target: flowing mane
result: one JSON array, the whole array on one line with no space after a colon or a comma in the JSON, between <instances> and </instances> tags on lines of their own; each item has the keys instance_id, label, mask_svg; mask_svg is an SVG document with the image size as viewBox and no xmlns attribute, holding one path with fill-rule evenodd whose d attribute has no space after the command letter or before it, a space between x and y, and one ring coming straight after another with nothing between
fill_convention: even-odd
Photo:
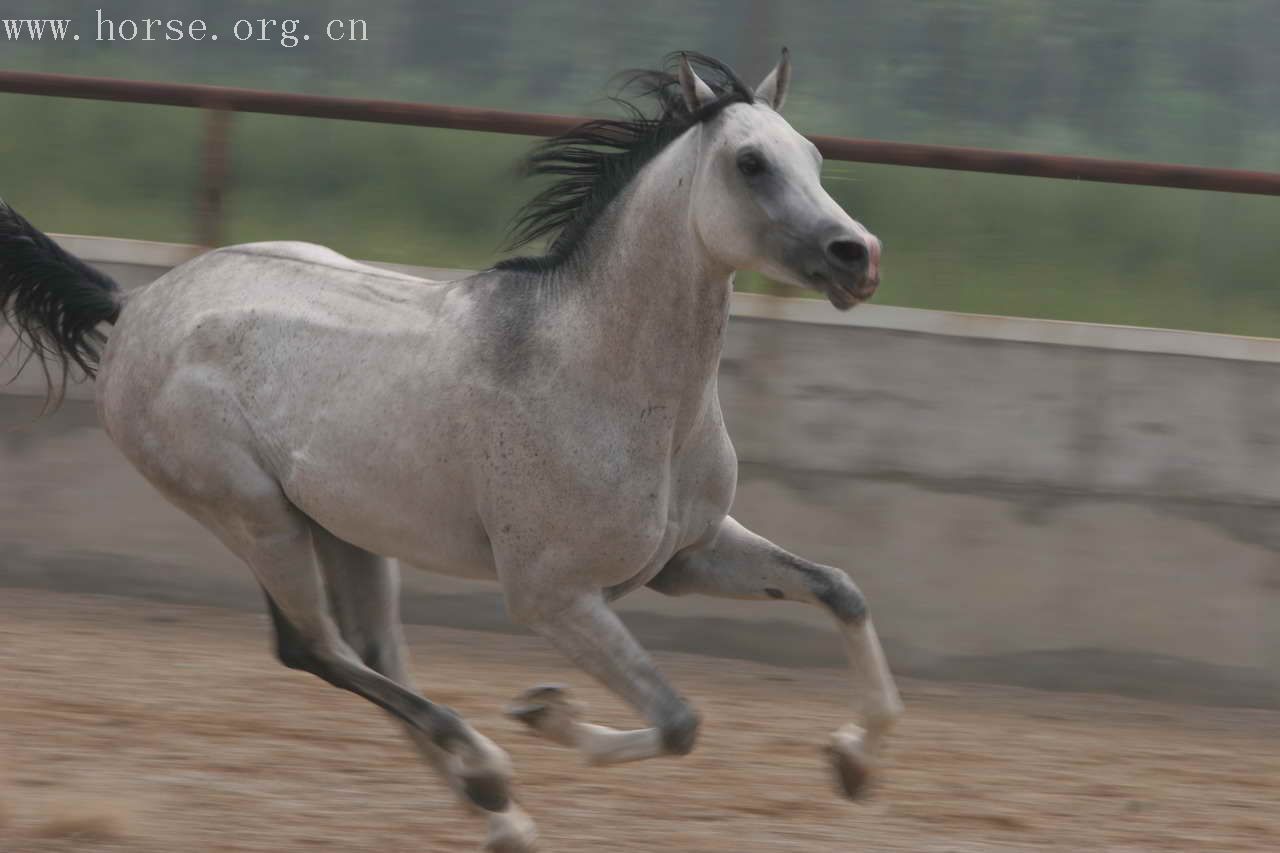
<instances>
[{"instance_id":1,"label":"flowing mane","mask_svg":"<svg viewBox=\"0 0 1280 853\"><path fill-rule=\"evenodd\" d=\"M511 258L498 263L494 268L533 271L553 270L571 256L602 211L646 164L686 130L713 117L732 103L752 103L755 94L725 64L703 54L677 52L666 57L665 68L674 69L683 54L717 95L716 101L690 112L681 94L679 79L674 70L642 70L627 73L618 95L611 98L624 112L627 118L593 120L538 145L522 164L524 176L556 176L557 180L524 205L513 219L506 250L513 250L540 238L553 235L545 255ZM638 102L651 100L657 111L648 114Z\"/></svg>"}]
</instances>

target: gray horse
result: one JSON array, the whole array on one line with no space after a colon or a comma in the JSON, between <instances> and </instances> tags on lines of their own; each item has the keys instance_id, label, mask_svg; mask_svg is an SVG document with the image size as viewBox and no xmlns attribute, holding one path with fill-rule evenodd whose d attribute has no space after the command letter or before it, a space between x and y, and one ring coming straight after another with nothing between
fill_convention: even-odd
<instances>
[{"instance_id":1,"label":"gray horse","mask_svg":"<svg viewBox=\"0 0 1280 853\"><path fill-rule=\"evenodd\" d=\"M738 465L718 401L717 374L735 269L757 270L779 281L819 290L840 310L867 300L878 287L880 244L822 190L819 152L780 116L791 71L787 54L755 91L710 57L677 55L671 72L643 72L632 81L657 106L654 113L589 123L543 145L529 158L531 172L556 177L517 220L516 244L550 235L547 254L508 261L458 282L436 283L361 265L324 248L300 243L263 243L212 250L126 297L110 279L68 255L8 207L0 205L0 309L43 364L95 374L97 410L108 435L147 479L248 564L266 594L281 662L365 697L397 719L424 756L488 824L487 851L532 851L535 826L512 798L507 754L448 708L425 699L411 681L398 611L398 563L501 584L510 617L535 631L636 709L650 726L629 732L587 723L561 687L534 687L508 709L540 736L578 750L594 765L689 753L700 721L608 606L611 601L645 585L664 594L804 601L828 609L842 630L853 673L856 720L833 735L827 750L840 785L851 798L860 794L901 705L862 596L844 571L800 559L730 518ZM99 363L100 325L115 324Z\"/></svg>"}]
</instances>

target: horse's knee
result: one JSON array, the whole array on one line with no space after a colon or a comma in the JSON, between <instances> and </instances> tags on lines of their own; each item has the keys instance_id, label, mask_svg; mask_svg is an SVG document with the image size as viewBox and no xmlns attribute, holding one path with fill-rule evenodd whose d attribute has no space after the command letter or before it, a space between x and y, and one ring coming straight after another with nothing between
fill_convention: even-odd
<instances>
[{"instance_id":1,"label":"horse's knee","mask_svg":"<svg viewBox=\"0 0 1280 853\"><path fill-rule=\"evenodd\" d=\"M686 755L692 752L696 744L701 722L699 714L688 706L683 706L661 722L659 728L661 735L663 748L667 753L675 755Z\"/></svg>"},{"instance_id":2,"label":"horse's knee","mask_svg":"<svg viewBox=\"0 0 1280 853\"><path fill-rule=\"evenodd\" d=\"M866 622L868 615L868 605L859 588L841 570L833 570L833 575L826 585L815 592L821 602L844 624L860 626Z\"/></svg>"},{"instance_id":3,"label":"horse's knee","mask_svg":"<svg viewBox=\"0 0 1280 853\"><path fill-rule=\"evenodd\" d=\"M844 571L836 568L807 563L801 567L807 585L814 598L825 607L843 624L857 627L865 624L869 615L867 601L857 586Z\"/></svg>"}]
</instances>

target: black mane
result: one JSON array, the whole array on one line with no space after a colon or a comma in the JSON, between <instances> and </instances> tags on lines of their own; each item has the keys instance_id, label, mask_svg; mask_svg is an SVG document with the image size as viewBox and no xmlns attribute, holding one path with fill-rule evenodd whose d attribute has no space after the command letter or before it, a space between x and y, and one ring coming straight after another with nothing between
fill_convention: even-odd
<instances>
[{"instance_id":1,"label":"black mane","mask_svg":"<svg viewBox=\"0 0 1280 853\"><path fill-rule=\"evenodd\" d=\"M622 119L604 119L587 122L562 135L543 142L525 159L523 173L528 176L558 176L557 180L529 201L514 217L506 250L512 250L548 235L554 235L545 255L538 257L517 257L500 262L495 268L531 271L553 270L571 256L602 211L649 161L688 129L715 116L732 103L752 103L755 94L724 64L702 53L671 53L664 65L673 70L684 55L716 94L716 101L690 112L682 95L678 75L672 70L628 72L619 95L611 98L628 116ZM650 116L635 102L651 98L657 111ZM622 95L628 91L635 93L630 99Z\"/></svg>"}]
</instances>

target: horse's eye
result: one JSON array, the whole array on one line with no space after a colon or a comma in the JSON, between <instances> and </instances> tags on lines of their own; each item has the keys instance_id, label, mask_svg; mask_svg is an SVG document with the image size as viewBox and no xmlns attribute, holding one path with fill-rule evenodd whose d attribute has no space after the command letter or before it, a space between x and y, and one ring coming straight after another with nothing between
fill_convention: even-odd
<instances>
[{"instance_id":1,"label":"horse's eye","mask_svg":"<svg viewBox=\"0 0 1280 853\"><path fill-rule=\"evenodd\" d=\"M739 171L744 175L748 177L753 177L761 174L767 169L764 160L756 152L745 152L738 156L737 164Z\"/></svg>"}]
</instances>

